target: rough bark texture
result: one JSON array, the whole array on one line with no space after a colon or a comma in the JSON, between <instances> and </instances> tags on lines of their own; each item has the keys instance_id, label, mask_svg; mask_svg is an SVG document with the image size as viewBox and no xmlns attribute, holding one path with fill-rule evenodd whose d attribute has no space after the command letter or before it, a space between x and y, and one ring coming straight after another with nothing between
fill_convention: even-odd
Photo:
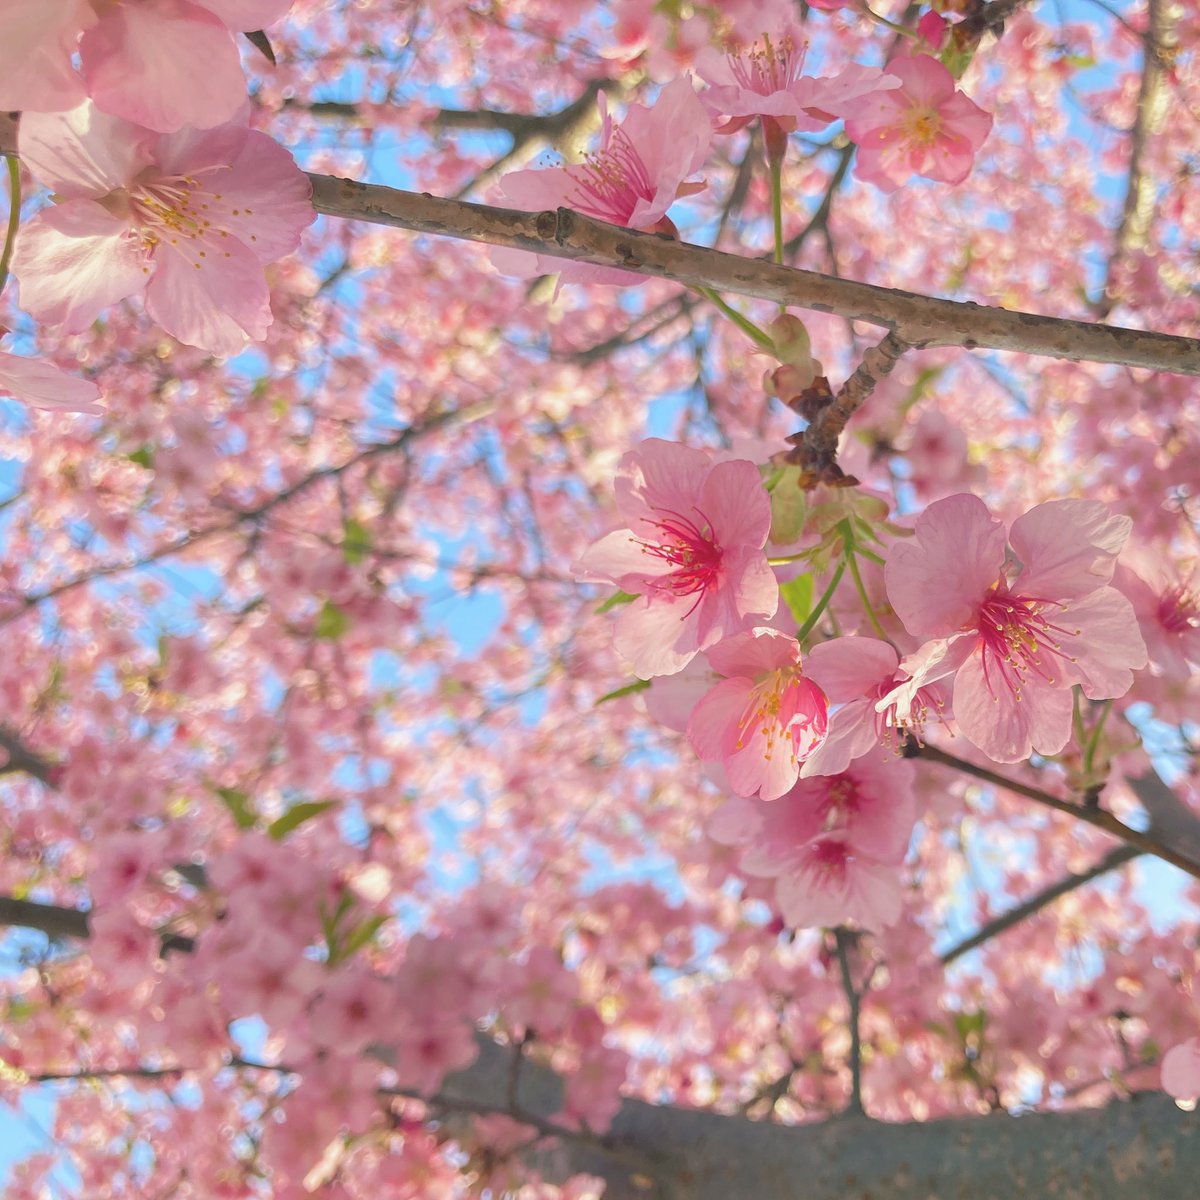
<instances>
[{"instance_id":1,"label":"rough bark texture","mask_svg":"<svg viewBox=\"0 0 1200 1200\"><path fill-rule=\"evenodd\" d=\"M1196 1195L1200 1172L1200 1114L1183 1112L1166 1095L1151 1093L1094 1110L1014 1116L1004 1114L891 1125L856 1115L797 1127L626 1100L613 1124L609 1149L567 1139L539 1154L536 1164L550 1175L590 1172L608 1180L605 1200L919 1200L1188 1200ZM447 1081L442 1096L505 1107L511 1051L490 1044L474 1066ZM558 1082L548 1070L525 1068L516 1094L522 1110L541 1116L551 1116L559 1100Z\"/></svg>"},{"instance_id":2,"label":"rough bark texture","mask_svg":"<svg viewBox=\"0 0 1200 1200\"><path fill-rule=\"evenodd\" d=\"M312 175L314 205L320 213L466 240L522 249L564 259L628 269L639 273L834 314L891 329L901 341L916 347L954 346L997 349L1079 361L1115 363L1183 374L1200 375L1200 340L1055 318L937 298L851 281L701 247L596 221L567 209L532 213L456 201L321 175Z\"/></svg>"}]
</instances>

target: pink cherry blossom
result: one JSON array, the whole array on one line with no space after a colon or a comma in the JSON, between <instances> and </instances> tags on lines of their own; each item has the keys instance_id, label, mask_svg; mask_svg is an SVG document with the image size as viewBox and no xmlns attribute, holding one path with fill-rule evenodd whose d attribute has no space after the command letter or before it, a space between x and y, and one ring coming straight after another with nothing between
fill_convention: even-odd
<instances>
[{"instance_id":1,"label":"pink cherry blossom","mask_svg":"<svg viewBox=\"0 0 1200 1200\"><path fill-rule=\"evenodd\" d=\"M918 653L923 660L920 669L907 662L911 690L954 673L953 708L961 733L999 762L1019 762L1031 753L1056 754L1065 746L1071 731L1071 687L1078 682L1089 699L1121 697L1132 684L1132 669L1145 665L1146 651L1129 601L1108 584L1131 525L1128 517L1114 517L1098 501L1060 500L1040 504L1015 521L1007 539L1021 567L1015 572L1006 569L1006 533L978 498L964 494L934 502L916 522L913 539L893 547L884 574L891 604L911 635L936 639Z\"/></svg>"},{"instance_id":2,"label":"pink cherry blossom","mask_svg":"<svg viewBox=\"0 0 1200 1200\"><path fill-rule=\"evenodd\" d=\"M975 155L991 130L992 118L954 86L954 78L940 62L926 55L896 57L888 65L888 73L903 82L899 90L879 91L848 102L844 110L847 135L859 145L855 175L887 191L893 191L915 174L951 184L961 183L970 172Z\"/></svg>"},{"instance_id":3,"label":"pink cherry blossom","mask_svg":"<svg viewBox=\"0 0 1200 1200\"><path fill-rule=\"evenodd\" d=\"M807 674L824 692L835 709L830 716L827 737L802 765L801 777L834 774L845 770L852 761L881 745L896 752L909 731L920 737L927 721L944 720L948 713L948 702L939 683L918 687L902 708L892 699L879 708L879 702L910 677L902 668L898 652L888 643L868 637L842 637L812 647L807 658Z\"/></svg>"},{"instance_id":4,"label":"pink cherry blossom","mask_svg":"<svg viewBox=\"0 0 1200 1200\"><path fill-rule=\"evenodd\" d=\"M1191 673L1188 666L1200 667L1200 583L1196 579L1194 570L1177 575L1168 565L1166 556L1126 552L1118 565L1112 582L1131 602L1147 647L1149 661L1155 672L1176 680L1186 680Z\"/></svg>"},{"instance_id":5,"label":"pink cherry blossom","mask_svg":"<svg viewBox=\"0 0 1200 1200\"><path fill-rule=\"evenodd\" d=\"M898 868L905 855L916 816L911 764L899 762L879 747L871 754L855 761L846 773L801 780L782 797L770 803L743 798L731 799L715 814L707 832L713 839L740 848L739 869L750 875L775 879L774 896L783 917L790 926L834 925L850 921L875 928L893 923L900 911L901 889Z\"/></svg>"},{"instance_id":6,"label":"pink cherry blossom","mask_svg":"<svg viewBox=\"0 0 1200 1200\"><path fill-rule=\"evenodd\" d=\"M713 115L730 118L718 131L728 133L741 128L757 116L771 119L786 132L822 129L848 105L879 91L900 87L901 81L876 68L852 64L834 76L815 77L802 74L808 45L801 30L790 26L751 45L722 56L713 49L700 57L696 70L710 86L701 94L701 100Z\"/></svg>"},{"instance_id":7,"label":"pink cherry blossom","mask_svg":"<svg viewBox=\"0 0 1200 1200\"><path fill-rule=\"evenodd\" d=\"M187 125L205 129L231 120L245 100L246 88L235 32L260 29L285 15L292 0L122 0L96 5L84 0L8 0L0 17L0 109L56 113L77 107L89 94L100 110L159 132L173 132ZM82 75L76 75L71 62L77 43Z\"/></svg>"},{"instance_id":8,"label":"pink cherry blossom","mask_svg":"<svg viewBox=\"0 0 1200 1200\"><path fill-rule=\"evenodd\" d=\"M659 439L648 439L621 458L616 483L616 503L627 527L603 537L586 551L576 567L583 579L610 583L640 598L622 607L616 623L616 648L642 678L679 672L696 654L776 613L779 588L763 551L770 525L770 503L754 464L742 459L714 464L706 453Z\"/></svg>"},{"instance_id":9,"label":"pink cherry blossom","mask_svg":"<svg viewBox=\"0 0 1200 1200\"><path fill-rule=\"evenodd\" d=\"M84 331L107 306L144 290L148 315L180 340L218 354L236 354L249 338L262 339L273 319L263 267L297 248L302 230L313 220L309 183L287 152L271 139L236 122L210 131L159 135L98 111L90 102L64 114L26 114L20 129L21 154L27 166L59 199L21 228L12 266L23 306L37 318L72 332Z\"/></svg>"},{"instance_id":10,"label":"pink cherry blossom","mask_svg":"<svg viewBox=\"0 0 1200 1200\"><path fill-rule=\"evenodd\" d=\"M709 664L726 678L702 698L693 710L686 733L701 759L723 763L731 789L740 796L760 795L763 800L774 800L795 785L801 764L821 743L827 732L828 701L821 689L801 673L801 650L795 639L773 629L761 627L723 641L708 652Z\"/></svg>"},{"instance_id":11,"label":"pink cherry blossom","mask_svg":"<svg viewBox=\"0 0 1200 1200\"><path fill-rule=\"evenodd\" d=\"M100 389L89 381L69 375L50 363L0 352L0 394L6 393L33 407L98 415L105 410L95 402L100 396Z\"/></svg>"},{"instance_id":12,"label":"pink cherry blossom","mask_svg":"<svg viewBox=\"0 0 1200 1200\"><path fill-rule=\"evenodd\" d=\"M699 169L707 157L712 135L711 122L688 77L681 77L663 88L654 106L631 105L623 123L615 125L601 97L602 133L600 149L586 156L583 162L560 167L515 171L502 177L499 185L504 198L518 208L534 211L565 206L602 221L638 230L675 230L666 212L678 196L694 193L702 185L687 185L685 179ZM493 252L493 260L501 270L517 275L562 273L563 281L628 284L637 280L630 272L570 263L519 251Z\"/></svg>"},{"instance_id":13,"label":"pink cherry blossom","mask_svg":"<svg viewBox=\"0 0 1200 1200\"><path fill-rule=\"evenodd\" d=\"M1163 1089L1177 1100L1190 1101L1200 1099L1200 1037L1194 1037L1170 1049L1163 1057L1161 1075Z\"/></svg>"}]
</instances>

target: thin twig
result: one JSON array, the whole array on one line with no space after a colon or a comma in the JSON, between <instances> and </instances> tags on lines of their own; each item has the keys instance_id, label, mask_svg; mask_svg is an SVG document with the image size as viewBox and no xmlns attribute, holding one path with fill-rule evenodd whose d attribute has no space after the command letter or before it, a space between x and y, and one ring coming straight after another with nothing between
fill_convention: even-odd
<instances>
[{"instance_id":1,"label":"thin twig","mask_svg":"<svg viewBox=\"0 0 1200 1200\"><path fill-rule=\"evenodd\" d=\"M1093 866L1085 871L1067 875L1013 908L997 916L942 954L939 961L946 966L1045 908L1061 897L1140 856L1146 851L1127 845L1123 845L1113 849Z\"/></svg>"},{"instance_id":2,"label":"thin twig","mask_svg":"<svg viewBox=\"0 0 1200 1200\"><path fill-rule=\"evenodd\" d=\"M987 768L949 754L932 745L911 743L906 752L910 756L947 766L1037 802L1056 811L1066 814L1103 831L1132 847L1155 856L1200 880L1200 863L1179 852L1156 835L1153 829L1145 832L1130 828L1107 810L1097 807L1086 807L1074 802L1062 799L1042 789L1009 778Z\"/></svg>"}]
</instances>

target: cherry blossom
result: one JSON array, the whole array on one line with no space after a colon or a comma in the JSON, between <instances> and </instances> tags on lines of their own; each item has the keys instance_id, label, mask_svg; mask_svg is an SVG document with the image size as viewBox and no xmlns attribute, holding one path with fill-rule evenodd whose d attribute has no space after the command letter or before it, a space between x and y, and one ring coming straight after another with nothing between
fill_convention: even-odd
<instances>
[{"instance_id":1,"label":"cherry blossom","mask_svg":"<svg viewBox=\"0 0 1200 1200\"><path fill-rule=\"evenodd\" d=\"M911 635L937 640L924 653L923 669L910 673L915 686L923 686L954 673L953 707L959 730L997 762L1018 762L1032 753L1057 754L1071 734L1071 687L1078 682L1089 699L1120 697L1131 687L1133 669L1145 665L1146 653L1130 603L1108 584L1131 526L1130 518L1113 516L1097 501L1058 500L1039 505L1014 522L1009 535L978 498L963 494L935 502L916 521L913 540L896 544L889 555L885 575L890 602ZM1006 570L1006 543L1010 544L1020 569Z\"/></svg>"},{"instance_id":2,"label":"cherry blossom","mask_svg":"<svg viewBox=\"0 0 1200 1200\"><path fill-rule=\"evenodd\" d=\"M1127 552L1118 564L1112 584L1130 600L1146 643L1150 664L1155 671L1170 678L1184 680L1191 674L1189 667L1200 667L1200 581L1195 580L1194 567L1179 575L1172 571L1165 558L1137 552L1131 554Z\"/></svg>"},{"instance_id":3,"label":"cherry blossom","mask_svg":"<svg viewBox=\"0 0 1200 1200\"><path fill-rule=\"evenodd\" d=\"M33 112L60 112L74 109L90 96L100 110L158 132L173 132L185 126L208 128L230 121L245 101L245 81L234 36L237 31L261 29L286 13L292 0L123 0L101 5L82 0L9 0L0 19L0 108ZM77 76L71 63L77 42L82 71Z\"/></svg>"},{"instance_id":4,"label":"cherry blossom","mask_svg":"<svg viewBox=\"0 0 1200 1200\"><path fill-rule=\"evenodd\" d=\"M616 622L616 647L641 678L672 673L682 669L698 652L775 614L779 591L763 550L770 525L770 503L754 464L740 459L715 464L705 453L659 439L649 439L622 457L616 481L616 503L627 528L607 535L587 550L576 567L582 578L610 583L639 598L622 607Z\"/></svg>"},{"instance_id":5,"label":"cherry blossom","mask_svg":"<svg viewBox=\"0 0 1200 1200\"><path fill-rule=\"evenodd\" d=\"M631 105L624 121L616 125L602 100L602 132L600 148L576 164L507 173L499 185L504 199L519 208L535 211L565 206L603 221L639 230L674 230L666 212L678 196L693 194L703 186L684 182L704 164L712 138L711 122L689 78L683 77L665 86L653 106ZM493 252L493 260L503 270L516 274L561 272L564 281L627 284L636 281L630 273L536 256L534 263L525 252Z\"/></svg>"},{"instance_id":6,"label":"cherry blossom","mask_svg":"<svg viewBox=\"0 0 1200 1200\"><path fill-rule=\"evenodd\" d=\"M702 759L722 763L731 789L740 796L758 795L770 801L786 793L796 782L801 764L827 736L828 700L818 686L801 673L802 657L797 640L765 626L727 639L707 652L710 666L725 679L705 695L693 709L686 735Z\"/></svg>"},{"instance_id":7,"label":"cherry blossom","mask_svg":"<svg viewBox=\"0 0 1200 1200\"><path fill-rule=\"evenodd\" d=\"M847 135L859 145L855 174L886 191L894 191L914 174L956 185L970 173L975 155L991 130L993 118L955 87L952 75L939 61L926 55L896 57L889 62L887 72L902 82L898 90L880 91L848 101L843 108Z\"/></svg>"},{"instance_id":8,"label":"cherry blossom","mask_svg":"<svg viewBox=\"0 0 1200 1200\"><path fill-rule=\"evenodd\" d=\"M83 331L109 305L145 290L147 313L180 340L220 354L236 354L249 338L262 339L273 319L263 267L297 247L302 230L313 220L308 183L285 150L271 139L236 123L201 132L187 130L161 137L86 104L63 114L29 114L21 123L20 146L25 164L60 199L22 227L13 264L23 306L36 317L71 332Z\"/></svg>"}]
</instances>

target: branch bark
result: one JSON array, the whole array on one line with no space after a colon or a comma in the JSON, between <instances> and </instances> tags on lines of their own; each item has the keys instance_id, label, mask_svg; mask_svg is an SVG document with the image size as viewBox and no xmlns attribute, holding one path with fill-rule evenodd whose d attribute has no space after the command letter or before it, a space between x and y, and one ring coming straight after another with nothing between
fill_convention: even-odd
<instances>
[{"instance_id":1,"label":"branch bark","mask_svg":"<svg viewBox=\"0 0 1200 1200\"><path fill-rule=\"evenodd\" d=\"M457 201L321 175L311 175L314 205L319 213L464 240L526 250L553 257L628 270L637 273L834 314L891 329L899 339L915 347L949 346L996 349L1071 360L1113 363L1181 374L1200 375L1200 340L1044 316L943 299L833 277L738 256L596 221L568 209L531 213Z\"/></svg>"}]
</instances>

